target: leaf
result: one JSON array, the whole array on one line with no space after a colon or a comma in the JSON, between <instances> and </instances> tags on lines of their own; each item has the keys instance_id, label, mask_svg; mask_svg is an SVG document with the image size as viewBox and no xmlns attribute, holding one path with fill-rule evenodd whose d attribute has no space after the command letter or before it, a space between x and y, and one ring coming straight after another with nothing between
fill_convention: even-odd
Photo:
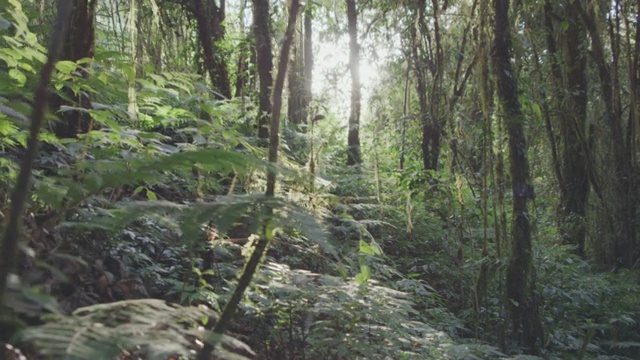
<instances>
[{"instance_id":1,"label":"leaf","mask_svg":"<svg viewBox=\"0 0 640 360\"><path fill-rule=\"evenodd\" d=\"M75 71L78 67L77 63L70 61L66 60L62 60L57 62L55 66L56 70L62 73L66 74L70 74Z\"/></svg>"},{"instance_id":2,"label":"leaf","mask_svg":"<svg viewBox=\"0 0 640 360\"><path fill-rule=\"evenodd\" d=\"M361 285L362 285L366 284L369 280L371 275L370 267L368 265L362 264L360 267L360 272L355 278L355 282Z\"/></svg>"},{"instance_id":3,"label":"leaf","mask_svg":"<svg viewBox=\"0 0 640 360\"><path fill-rule=\"evenodd\" d=\"M10 69L9 72L9 76L17 82L19 87L23 87L26 82L26 76L20 71L16 69Z\"/></svg>"},{"instance_id":4,"label":"leaf","mask_svg":"<svg viewBox=\"0 0 640 360\"><path fill-rule=\"evenodd\" d=\"M148 199L153 200L157 200L157 197L155 193L149 189L146 189L146 195Z\"/></svg>"},{"instance_id":5,"label":"leaf","mask_svg":"<svg viewBox=\"0 0 640 360\"><path fill-rule=\"evenodd\" d=\"M202 110L213 117L220 117L224 116L224 112L222 111L221 111L220 107L215 105L214 103L206 102L202 104L201 105Z\"/></svg>"},{"instance_id":6,"label":"leaf","mask_svg":"<svg viewBox=\"0 0 640 360\"><path fill-rule=\"evenodd\" d=\"M162 87L166 84L166 80L163 76L155 74L150 74L149 77L153 80L154 80L157 86Z\"/></svg>"},{"instance_id":7,"label":"leaf","mask_svg":"<svg viewBox=\"0 0 640 360\"><path fill-rule=\"evenodd\" d=\"M640 342L628 341L616 341L618 342L613 342L609 345L612 347L617 348L629 348L633 347L636 348L640 348Z\"/></svg>"},{"instance_id":8,"label":"leaf","mask_svg":"<svg viewBox=\"0 0 640 360\"><path fill-rule=\"evenodd\" d=\"M538 118L541 119L542 119L542 112L540 107L538 103L533 102L531 105L533 110Z\"/></svg>"},{"instance_id":9,"label":"leaf","mask_svg":"<svg viewBox=\"0 0 640 360\"><path fill-rule=\"evenodd\" d=\"M361 253L373 256L374 255L374 251L372 247L364 241L360 239L359 244L359 250Z\"/></svg>"},{"instance_id":10,"label":"leaf","mask_svg":"<svg viewBox=\"0 0 640 360\"><path fill-rule=\"evenodd\" d=\"M13 52L9 49L0 49L0 60L4 60L6 63L8 67L14 67L18 66L19 62L18 60L19 58L20 57L16 58L16 55L12 53Z\"/></svg>"},{"instance_id":11,"label":"leaf","mask_svg":"<svg viewBox=\"0 0 640 360\"><path fill-rule=\"evenodd\" d=\"M161 359L177 355L188 356L190 352L196 349L196 343L193 339L204 340L208 333L198 330L196 320L204 317L217 318L216 314L205 307L182 306L155 299L131 300L95 305L77 309L71 316L60 316L45 325L28 328L20 336L33 344L44 354L50 358L76 360L86 359L101 360L111 360L120 356L124 350L140 349L152 359ZM219 358L246 359L254 354L247 345L229 336L222 336L220 343L220 349L216 348L216 354Z\"/></svg>"}]
</instances>

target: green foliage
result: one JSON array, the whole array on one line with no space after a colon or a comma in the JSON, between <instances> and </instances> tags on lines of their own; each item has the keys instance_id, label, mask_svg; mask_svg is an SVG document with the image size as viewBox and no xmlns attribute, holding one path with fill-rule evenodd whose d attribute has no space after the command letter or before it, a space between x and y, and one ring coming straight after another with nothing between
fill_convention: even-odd
<instances>
[{"instance_id":1,"label":"green foliage","mask_svg":"<svg viewBox=\"0 0 640 360\"><path fill-rule=\"evenodd\" d=\"M21 337L50 358L112 359L126 352L151 359L179 355L191 357L206 333L197 326L210 326L215 313L192 304L204 304L218 311L224 306L257 236L267 228L272 244L256 282L245 298L233 332L264 358L475 359L540 359L495 346L505 342L504 273L509 251L510 214L501 219L511 200L507 179L496 179L508 146L503 132L492 119L491 98L480 100L476 94L489 80L470 72L471 97L459 92L449 72L464 76L465 64L456 70L454 61L466 55L454 41L470 23L475 47L485 40L481 22L464 16L471 5L463 2L441 7L445 69L442 84L428 84L427 93L455 106L437 111L445 123L440 171L424 171L421 160L422 122L407 54L393 50L386 73L363 112L375 118L361 125L365 163L359 169L345 169L345 127L325 99L315 99L312 107L326 117L301 133L291 128L283 129L280 166L265 162L265 149L257 145L252 87L245 88L245 98L218 100L201 76L201 53L192 24L178 4L142 4L141 33L152 31L139 39L143 64L131 65L126 28L115 24L121 14L101 3L100 15L114 21L99 28L95 58L58 62L50 90L69 102L48 115L49 126L41 134L43 145L35 169L29 212L51 220L27 224L25 274L13 286L6 303L22 316L43 316L44 326L27 326ZM527 117L536 196L530 215L536 247L537 286L547 337L543 354L547 359L633 359L640 349L639 271L600 272L589 262L572 255L570 248L558 246L557 185L551 170L549 141L540 129L553 99L537 96L543 84L532 77L532 46L516 43L521 100ZM16 0L0 0L0 221L25 147L33 91L44 56L45 19L35 19L50 12ZM110 273L105 260L115 258L147 285L149 295L185 305L179 306L157 300L133 300L83 307L68 316L50 314L78 306L77 298L105 301L120 300L122 293L98 299L91 272ZM363 51L381 47L414 24L412 9L373 1L360 11L378 42L362 38ZM92 119L91 131L74 139L58 139L50 132L61 114L81 113ZM593 250L606 249L618 222L599 222L610 207L596 205L587 218ZM316 20L324 22L323 37L339 38L340 19L330 3L315 2ZM600 143L604 138L598 114L589 117L594 124L588 135L594 141L592 162L613 169ZM253 354L246 346L226 336L219 358L244 358ZM265 198L262 194L267 170L278 171L278 199ZM246 40L234 33L217 46L229 60L240 57L233 45ZM538 48L533 18L517 35ZM79 278L57 259L83 257ZM28 283L33 268L54 279L30 287ZM129 84L135 84L138 113L128 114ZM592 183L619 176L594 167ZM275 25L282 26L283 6L274 6ZM436 86L457 90L455 96L434 93ZM526 9L536 16L542 7L526 1ZM276 208L273 220L263 217L263 208ZM79 104L71 98L83 93L91 102ZM550 63L542 50L541 70L546 71ZM597 102L590 99L593 114L601 113ZM558 30L564 32L570 23L560 20ZM427 16L436 15L428 2ZM629 91L622 75L620 88ZM485 294L477 293L483 279ZM229 15L227 29L236 21ZM302 169L313 165L313 175Z\"/></svg>"},{"instance_id":2,"label":"green foliage","mask_svg":"<svg viewBox=\"0 0 640 360\"><path fill-rule=\"evenodd\" d=\"M57 317L44 325L30 328L23 333L24 340L33 344L42 354L55 359L82 359L111 360L123 354L143 354L152 359L166 358L172 356L189 356L197 347L197 338L201 343L206 337L206 332L198 327L199 322L206 324L217 317L211 310L201 307L183 307L160 300L146 299L142 300L131 300L91 306L77 309L71 316ZM253 354L247 346L238 340L225 336L216 350L216 357L222 359L247 359Z\"/></svg>"},{"instance_id":3,"label":"green foliage","mask_svg":"<svg viewBox=\"0 0 640 360\"><path fill-rule=\"evenodd\" d=\"M640 312L637 305L640 301L639 273L635 271L623 271L619 274L595 272L591 265L573 256L567 255L567 249L560 247L553 247L542 252L539 274L542 285L542 294L545 301L545 318L549 328L554 330L549 333L549 340L553 349L563 356L580 354L594 358L599 354L614 355L621 359L634 357L640 347L640 339L638 335Z\"/></svg>"},{"instance_id":4,"label":"green foliage","mask_svg":"<svg viewBox=\"0 0 640 360\"><path fill-rule=\"evenodd\" d=\"M17 146L26 144L26 128L29 123L30 107L26 99L31 97L35 84L37 71L46 59L45 48L39 44L35 34L28 29L28 20L19 1L8 1L8 3L0 9L0 60L0 149L13 148Z\"/></svg>"},{"instance_id":5,"label":"green foliage","mask_svg":"<svg viewBox=\"0 0 640 360\"><path fill-rule=\"evenodd\" d=\"M345 281L341 278L309 272L304 270L291 270L284 264L268 263L261 274L262 280L250 295L256 309L266 321L275 321L275 326L268 334L267 351L277 354L293 353L297 355L304 353L312 358L351 358L358 357L375 358L390 356L406 359L415 358L445 358L442 348L451 341L444 333L437 331L421 321L410 319L417 315L407 294L377 284L372 280L367 284L360 284L353 278Z\"/></svg>"}]
</instances>

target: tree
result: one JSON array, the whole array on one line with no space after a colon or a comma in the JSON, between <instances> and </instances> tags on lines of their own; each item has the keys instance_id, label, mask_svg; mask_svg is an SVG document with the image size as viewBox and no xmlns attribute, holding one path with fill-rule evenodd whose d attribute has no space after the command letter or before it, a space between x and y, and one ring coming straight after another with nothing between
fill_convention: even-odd
<instances>
[{"instance_id":1,"label":"tree","mask_svg":"<svg viewBox=\"0 0 640 360\"><path fill-rule=\"evenodd\" d=\"M269 0L253 0L253 26L255 41L257 60L257 68L259 79L259 91L258 130L258 137L263 140L265 144L269 136L269 126L272 109L272 105L270 97L271 88L273 80L271 72L273 65L273 59L271 47L271 35L269 17Z\"/></svg>"},{"instance_id":2,"label":"tree","mask_svg":"<svg viewBox=\"0 0 640 360\"><path fill-rule=\"evenodd\" d=\"M81 59L94 57L95 47L95 25L96 9L98 0L74 0L69 30L67 32L60 56L60 60L66 60L76 62ZM55 126L55 134L61 138L74 138L78 135L89 131L93 122L87 112L75 111L65 111L60 114L60 120ZM62 91L64 96L56 95L51 100L51 107L54 109L59 109L64 105L83 108L90 108L88 95L83 92L74 92L71 88L65 87ZM84 76L86 71L78 71Z\"/></svg>"},{"instance_id":3,"label":"tree","mask_svg":"<svg viewBox=\"0 0 640 360\"><path fill-rule=\"evenodd\" d=\"M313 6L310 4L305 7L304 18L304 32L303 49L304 53L303 76L304 81L302 101L301 108L303 121L308 121L309 108L312 98L313 70L314 65L313 44L313 28L312 24L313 16Z\"/></svg>"},{"instance_id":4,"label":"tree","mask_svg":"<svg viewBox=\"0 0 640 360\"><path fill-rule=\"evenodd\" d=\"M632 157L636 152L633 130L636 125L625 126L623 116L622 95L619 71L620 67L620 2L616 2L611 13L597 13L593 7L585 8L581 2L573 2L583 24L591 39L591 54L597 70L600 84L600 96L604 104L604 122L608 130L606 150L611 152L613 160L610 165L612 168L608 180L611 191L605 205L609 223L610 239L600 244L595 244L599 260L606 265L614 267L625 267L630 268L637 264L638 249L636 233L638 190L635 176L637 169ZM603 14L608 18L607 24L609 28L610 44L603 43L601 24L597 21ZM635 80L638 74L632 74L631 78Z\"/></svg>"},{"instance_id":5,"label":"tree","mask_svg":"<svg viewBox=\"0 0 640 360\"><path fill-rule=\"evenodd\" d=\"M223 98L231 98L231 91L226 60L226 56L221 55L217 44L224 39L225 31L223 26L226 14L225 0L220 1L220 6L216 5L215 0L194 0L193 14L197 21L199 38L204 52L205 60L205 67L209 75L213 86Z\"/></svg>"},{"instance_id":6,"label":"tree","mask_svg":"<svg viewBox=\"0 0 640 360\"><path fill-rule=\"evenodd\" d=\"M69 24L76 9L71 0L60 2L57 11L57 18L54 30L50 40L46 63L42 68L38 85L34 92L34 107L31 116L30 132L27 147L13 191L11 199L11 206L8 220L2 237L0 263L0 324L3 329L3 340L7 340L18 328L17 322L7 326L13 314L11 308L5 303L8 286L9 276L14 273L19 264L18 260L21 256L19 249L24 211L31 191L33 165L38 155L39 135L44 122L47 109L49 93L49 87L56 62L63 46L69 40L65 37L69 31Z\"/></svg>"},{"instance_id":7,"label":"tree","mask_svg":"<svg viewBox=\"0 0 640 360\"><path fill-rule=\"evenodd\" d=\"M253 35L249 34L245 34L244 24L246 5L246 0L242 0L240 6L239 18L241 29L241 34L242 40L239 48L239 52L237 62L235 93L236 97L246 96L247 86L251 83L250 65L255 57L255 50L251 40Z\"/></svg>"},{"instance_id":8,"label":"tree","mask_svg":"<svg viewBox=\"0 0 640 360\"><path fill-rule=\"evenodd\" d=\"M533 197L533 188L529 181L529 174L527 154L527 146L523 128L524 117L518 97L517 79L511 64L511 38L509 26L509 0L494 0L495 17L493 66L496 79L497 93L504 115L504 122L507 128L512 196L512 238L511 251L507 273L506 288L507 307L511 326L511 337L528 353L537 353L542 346L543 338L542 326L539 316L538 302L535 292L535 276L533 266L531 230L527 201Z\"/></svg>"},{"instance_id":9,"label":"tree","mask_svg":"<svg viewBox=\"0 0 640 360\"><path fill-rule=\"evenodd\" d=\"M292 48L293 54L289 74L288 117L292 124L298 125L303 131L307 128L299 125L306 125L309 109L308 109L312 96L311 92L313 67L312 16L313 6L307 6L304 13L304 20L301 29L300 41Z\"/></svg>"},{"instance_id":10,"label":"tree","mask_svg":"<svg viewBox=\"0 0 640 360\"><path fill-rule=\"evenodd\" d=\"M347 153L347 166L358 165L362 162L360 146L360 137L359 133L360 129L361 101L361 89L359 69L359 50L357 27L357 9L355 0L346 0L347 6L348 32L350 41L349 44L349 68L352 82L351 91L351 108L349 118Z\"/></svg>"},{"instance_id":11,"label":"tree","mask_svg":"<svg viewBox=\"0 0 640 360\"><path fill-rule=\"evenodd\" d=\"M411 27L412 47L412 59L416 80L416 90L418 95L420 116L422 125L422 154L423 166L425 170L437 170L441 149L441 138L444 126L443 122L442 105L444 98L443 84L445 67L444 54L440 24L440 9L438 0L432 0L433 26L434 41L432 41L429 31L425 14L427 4L425 0L418 0L415 6L416 18L415 25ZM464 56L458 58L460 65Z\"/></svg>"},{"instance_id":12,"label":"tree","mask_svg":"<svg viewBox=\"0 0 640 360\"><path fill-rule=\"evenodd\" d=\"M280 52L277 77L272 96L273 104L273 113L271 119L271 126L269 150L269 162L276 166L278 162L279 132L282 103L282 96L287 68L289 61L289 55L295 29L298 13L301 5L299 0L290 0L288 21L284 39ZM215 334L222 335L227 329L237 308L257 269L259 264L265 253L269 242L273 235L268 233L272 229L266 224L263 229L264 233L260 236L239 280L238 284L213 330ZM272 199L275 195L276 175L274 170L270 168L267 175L267 187L265 196ZM209 360L214 346L207 342L198 355L197 360ZM273 217L273 210L272 205L266 205L266 214L268 218Z\"/></svg>"},{"instance_id":13,"label":"tree","mask_svg":"<svg viewBox=\"0 0 640 360\"><path fill-rule=\"evenodd\" d=\"M411 26L411 58L416 81L416 86L422 130L422 152L423 166L425 170L432 169L432 163L429 150L433 131L428 119L428 114L429 110L427 98L427 65L421 39L424 29L426 0L418 0L416 4L416 18L415 25Z\"/></svg>"},{"instance_id":14,"label":"tree","mask_svg":"<svg viewBox=\"0 0 640 360\"><path fill-rule=\"evenodd\" d=\"M552 3L547 1L544 6L547 48L550 55L551 73L555 87L553 99L558 113L557 122L560 129L562 150L562 159L556 159L560 163L556 173L557 179L560 186L559 223L563 243L575 245L577 254L584 255L586 231L586 209L589 191L588 158L589 160L586 124L588 95L587 73L586 69L587 59L586 54L582 49L586 47L586 33L582 24L574 1L566 1L559 7L563 13L556 15ZM563 19L564 27L555 19ZM559 39L560 47L555 39Z\"/></svg>"},{"instance_id":15,"label":"tree","mask_svg":"<svg viewBox=\"0 0 640 360\"><path fill-rule=\"evenodd\" d=\"M302 105L304 81L303 55L303 37L299 35L300 41L294 43L292 47L292 56L290 60L289 72L288 76L289 88L287 114L289 121L295 125L299 125L303 123L302 112Z\"/></svg>"}]
</instances>

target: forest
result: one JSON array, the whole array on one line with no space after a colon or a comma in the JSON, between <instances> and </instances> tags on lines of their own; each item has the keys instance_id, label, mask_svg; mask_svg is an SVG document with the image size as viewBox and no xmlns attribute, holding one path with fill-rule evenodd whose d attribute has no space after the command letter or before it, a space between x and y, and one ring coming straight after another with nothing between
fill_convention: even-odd
<instances>
[{"instance_id":1,"label":"forest","mask_svg":"<svg viewBox=\"0 0 640 360\"><path fill-rule=\"evenodd\" d=\"M399 359L640 360L640 0L0 0L0 360L31 360Z\"/></svg>"}]
</instances>

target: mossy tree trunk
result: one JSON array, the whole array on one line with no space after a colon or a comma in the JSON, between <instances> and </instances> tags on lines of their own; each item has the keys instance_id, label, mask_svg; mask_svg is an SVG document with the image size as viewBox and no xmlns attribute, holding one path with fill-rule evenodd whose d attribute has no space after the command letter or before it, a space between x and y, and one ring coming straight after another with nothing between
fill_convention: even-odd
<instances>
[{"instance_id":1,"label":"mossy tree trunk","mask_svg":"<svg viewBox=\"0 0 640 360\"><path fill-rule=\"evenodd\" d=\"M544 12L547 33L546 38L548 51L551 56L551 73L555 87L553 97L558 116L556 122L559 126L562 149L559 167L556 173L560 187L559 224L563 243L575 245L577 255L584 255L586 231L586 209L589 192L589 148L586 135L587 99L588 88L586 66L586 53L582 49L586 47L586 33L580 21L574 1L565 0L561 7L562 14L556 14L554 7L548 0L545 4ZM563 19L568 25L564 28L554 19Z\"/></svg>"},{"instance_id":2,"label":"mossy tree trunk","mask_svg":"<svg viewBox=\"0 0 640 360\"><path fill-rule=\"evenodd\" d=\"M539 314L538 302L535 292L535 275L533 266L531 227L529 220L528 200L533 198L533 188L530 184L526 141L524 133L524 116L518 98L517 79L511 64L511 52L512 48L509 24L509 0L494 0L495 17L493 62L497 88L497 93L503 113L505 126L507 130L512 194L512 241L506 280L506 298L509 319L511 323L511 338L526 352L532 354L538 353L543 344L543 332Z\"/></svg>"},{"instance_id":3,"label":"mossy tree trunk","mask_svg":"<svg viewBox=\"0 0 640 360\"><path fill-rule=\"evenodd\" d=\"M611 166L613 176L608 177L610 191L605 200L605 205L609 219L611 235L609 240L596 244L599 260L605 265L615 268L622 267L631 268L637 265L639 252L638 243L636 237L637 215L636 215L638 195L636 175L637 169L632 157L636 150L629 136L633 128L625 125L623 117L624 111L622 104L622 88L619 75L620 63L620 28L614 24L619 24L619 10L620 3L616 2L614 8L608 16L609 35L612 39L612 46L605 45L601 36L601 25L599 21L603 12L597 14L593 8L584 6L582 2L574 1L573 5L591 39L591 48L590 53L597 69L600 82L600 88L601 98L604 103L604 121L608 131L607 137L610 141L607 145L612 155L613 159Z\"/></svg>"}]
</instances>

